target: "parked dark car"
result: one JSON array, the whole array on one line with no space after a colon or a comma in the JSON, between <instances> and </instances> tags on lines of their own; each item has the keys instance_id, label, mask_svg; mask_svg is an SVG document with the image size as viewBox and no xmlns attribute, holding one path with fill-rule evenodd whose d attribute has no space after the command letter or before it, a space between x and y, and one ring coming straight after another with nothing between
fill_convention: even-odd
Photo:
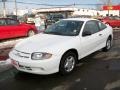
<instances>
[{"instance_id":1,"label":"parked dark car","mask_svg":"<svg viewBox=\"0 0 120 90\"><path fill-rule=\"evenodd\" d=\"M17 20L9 18L0 18L0 40L4 39L13 38L25 36L31 36L37 33L36 27L34 25L24 24L26 23L21 23Z\"/></svg>"},{"instance_id":2,"label":"parked dark car","mask_svg":"<svg viewBox=\"0 0 120 90\"><path fill-rule=\"evenodd\" d=\"M54 14L52 15L47 15L47 19L46 17L47 20L46 21L47 25L50 25L58 21L59 21L59 20L64 18L62 14Z\"/></svg>"}]
</instances>

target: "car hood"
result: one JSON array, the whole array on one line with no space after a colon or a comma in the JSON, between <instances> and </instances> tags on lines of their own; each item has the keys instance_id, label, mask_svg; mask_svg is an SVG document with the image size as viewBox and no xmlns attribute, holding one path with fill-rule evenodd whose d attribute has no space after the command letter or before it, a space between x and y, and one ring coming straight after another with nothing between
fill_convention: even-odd
<instances>
[{"instance_id":1,"label":"car hood","mask_svg":"<svg viewBox=\"0 0 120 90\"><path fill-rule=\"evenodd\" d=\"M63 36L57 35L43 34L37 34L39 35L35 35L20 42L15 46L15 49L23 52L27 52L30 53L34 52L38 52L42 51L40 52L44 51L42 52L46 51L50 50L50 48L52 52L52 50L53 49L57 47L58 48L60 48L61 47L73 38L76 36ZM53 48L51 49L51 47Z\"/></svg>"}]
</instances>

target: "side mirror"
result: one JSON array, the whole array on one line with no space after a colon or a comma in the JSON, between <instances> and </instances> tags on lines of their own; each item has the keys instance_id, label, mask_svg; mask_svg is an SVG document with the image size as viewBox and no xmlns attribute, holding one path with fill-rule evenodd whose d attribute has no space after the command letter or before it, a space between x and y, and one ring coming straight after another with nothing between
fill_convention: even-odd
<instances>
[{"instance_id":1,"label":"side mirror","mask_svg":"<svg viewBox=\"0 0 120 90\"><path fill-rule=\"evenodd\" d=\"M89 36L93 34L89 31L84 31L82 35L83 36Z\"/></svg>"}]
</instances>

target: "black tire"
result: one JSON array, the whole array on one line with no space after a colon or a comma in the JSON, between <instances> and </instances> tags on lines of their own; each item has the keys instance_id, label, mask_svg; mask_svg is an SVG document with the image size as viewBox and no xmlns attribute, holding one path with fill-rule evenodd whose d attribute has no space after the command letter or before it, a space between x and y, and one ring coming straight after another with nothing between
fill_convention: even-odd
<instances>
[{"instance_id":1,"label":"black tire","mask_svg":"<svg viewBox=\"0 0 120 90\"><path fill-rule=\"evenodd\" d=\"M109 37L106 42L106 46L102 49L105 53L106 52L110 50L112 45L112 39Z\"/></svg>"},{"instance_id":2,"label":"black tire","mask_svg":"<svg viewBox=\"0 0 120 90\"><path fill-rule=\"evenodd\" d=\"M27 34L28 37L35 35L35 32L33 30L29 30Z\"/></svg>"},{"instance_id":3,"label":"black tire","mask_svg":"<svg viewBox=\"0 0 120 90\"><path fill-rule=\"evenodd\" d=\"M64 54L60 62L59 71L59 72L61 75L65 75L71 73L74 69L76 65L77 57L75 53L71 52L68 52Z\"/></svg>"}]
</instances>

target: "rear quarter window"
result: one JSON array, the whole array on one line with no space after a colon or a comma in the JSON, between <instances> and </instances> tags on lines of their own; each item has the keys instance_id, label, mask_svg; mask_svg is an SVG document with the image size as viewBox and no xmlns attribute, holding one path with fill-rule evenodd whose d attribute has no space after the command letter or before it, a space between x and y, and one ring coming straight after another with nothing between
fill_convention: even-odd
<instances>
[{"instance_id":1,"label":"rear quarter window","mask_svg":"<svg viewBox=\"0 0 120 90\"><path fill-rule=\"evenodd\" d=\"M107 28L107 26L101 22L98 22L98 23L100 30L105 30L103 29Z\"/></svg>"},{"instance_id":2,"label":"rear quarter window","mask_svg":"<svg viewBox=\"0 0 120 90\"><path fill-rule=\"evenodd\" d=\"M88 31L92 33L93 34L99 32L99 27L97 21L93 20L86 22L85 27L84 26L83 32Z\"/></svg>"}]
</instances>

